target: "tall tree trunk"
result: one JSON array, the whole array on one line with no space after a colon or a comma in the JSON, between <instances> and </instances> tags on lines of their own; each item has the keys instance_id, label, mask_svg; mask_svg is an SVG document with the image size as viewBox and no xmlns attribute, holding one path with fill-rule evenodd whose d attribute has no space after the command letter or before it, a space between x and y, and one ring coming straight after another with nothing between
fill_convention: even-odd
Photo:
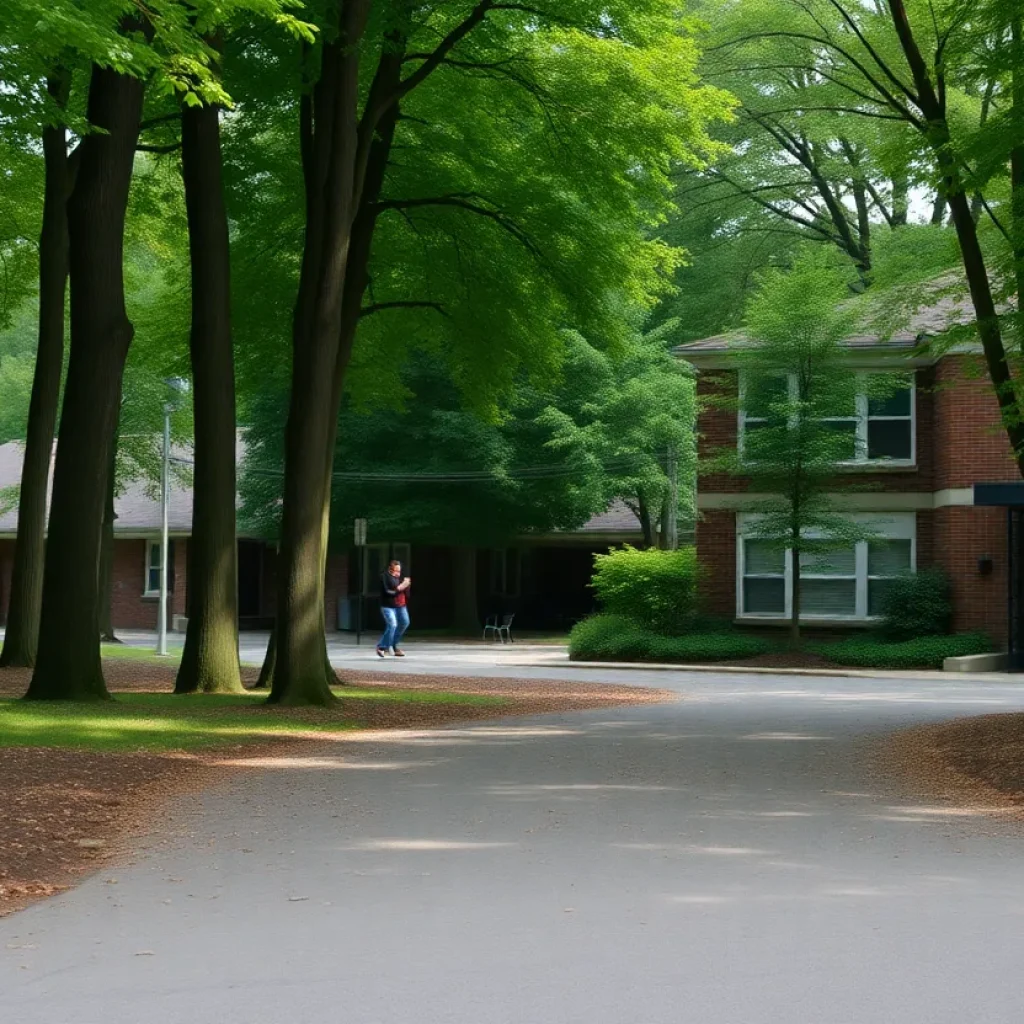
<instances>
[{"instance_id":1,"label":"tall tree trunk","mask_svg":"<svg viewBox=\"0 0 1024 1024\"><path fill-rule=\"evenodd\" d=\"M453 626L461 634L474 637L480 630L480 623L477 596L477 548L466 545L459 545L452 548L453 583Z\"/></svg>"},{"instance_id":2,"label":"tall tree trunk","mask_svg":"<svg viewBox=\"0 0 1024 1024\"><path fill-rule=\"evenodd\" d=\"M892 218L891 222L893 228L904 226L908 223L909 205L909 177L906 171L894 176L892 180Z\"/></svg>"},{"instance_id":3,"label":"tall tree trunk","mask_svg":"<svg viewBox=\"0 0 1024 1024\"><path fill-rule=\"evenodd\" d=\"M789 631L789 647L796 652L801 646L801 632L800 621L801 609L800 605L801 599L801 576L799 556L799 551L793 551L791 556L793 561L792 580L792 601Z\"/></svg>"},{"instance_id":4,"label":"tall tree trunk","mask_svg":"<svg viewBox=\"0 0 1024 1024\"><path fill-rule=\"evenodd\" d=\"M1024 330L1021 323L1024 312L1021 300L1024 295L1024 137L1021 132L1024 127L1024 20L1021 9L1021 0L1014 0L1012 8L1011 29L1012 50L1011 55L1012 83L1011 94L1012 98L1011 117L1016 144L1011 151L1011 189L1012 235L1015 281L1017 300L1017 341L1019 347L1024 347Z\"/></svg>"},{"instance_id":5,"label":"tall tree trunk","mask_svg":"<svg viewBox=\"0 0 1024 1024\"><path fill-rule=\"evenodd\" d=\"M637 512L642 532L644 547L648 549L655 547L655 538L654 527L650 509L647 501L644 495L640 494L637 501Z\"/></svg>"},{"instance_id":6,"label":"tall tree trunk","mask_svg":"<svg viewBox=\"0 0 1024 1024\"><path fill-rule=\"evenodd\" d=\"M976 324L990 378L999 404L1002 423L1020 471L1024 476L1024 423L1020 414L1020 397L1007 357L999 319L978 232L952 147L951 135L946 115L944 89L937 89L912 29L905 3L901 0L888 0L894 26L912 74L918 95L918 105L927 121L927 139L935 154L942 178L942 192L948 203L960 246L965 273L976 317Z\"/></svg>"},{"instance_id":7,"label":"tall tree trunk","mask_svg":"<svg viewBox=\"0 0 1024 1024\"><path fill-rule=\"evenodd\" d=\"M332 402L340 337L342 297L354 210L355 160L358 137L357 108L359 93L358 43L363 33L370 0L351 0L341 6L343 21L339 38L323 48L321 77L315 89L309 145L311 149L305 161L307 202L306 237L293 332L293 378L285 441L285 477L280 549L276 663L268 702L287 705L328 704L335 700L325 673L323 602L323 510L327 499L325 473L337 409Z\"/></svg>"},{"instance_id":8,"label":"tall tree trunk","mask_svg":"<svg viewBox=\"0 0 1024 1024\"><path fill-rule=\"evenodd\" d=\"M35 664L42 598L46 524L46 504L64 353L65 297L68 268L67 206L70 184L66 131L63 124L43 129L45 192L39 250L39 314L38 343L19 496L18 531L14 552L7 623L0 665L30 667ZM60 70L47 80L47 91L61 110L66 105L70 82L70 75Z\"/></svg>"},{"instance_id":9,"label":"tall tree trunk","mask_svg":"<svg viewBox=\"0 0 1024 1024\"><path fill-rule=\"evenodd\" d=\"M228 223L223 191L219 112L215 105L185 106L182 112L182 165L189 232L192 287L192 319L190 339L195 439L192 534L189 545L189 616L182 659L174 692L242 692L238 648L236 501L236 409L230 309L230 260Z\"/></svg>"},{"instance_id":10,"label":"tall tree trunk","mask_svg":"<svg viewBox=\"0 0 1024 1024\"><path fill-rule=\"evenodd\" d=\"M124 304L123 259L124 227L135 151L139 134L143 92L142 81L106 68L92 67L87 120L99 130L84 137L75 186L68 207L71 302L71 350L58 439L44 574L39 653L27 699L107 699L99 648L98 573L103 514L109 483L110 455L117 421L124 366L134 331Z\"/></svg>"},{"instance_id":11,"label":"tall tree trunk","mask_svg":"<svg viewBox=\"0 0 1024 1024\"><path fill-rule=\"evenodd\" d=\"M277 658L277 621L271 631L268 642L268 646L258 679L255 685L254 689L269 689L273 679Z\"/></svg>"},{"instance_id":12,"label":"tall tree trunk","mask_svg":"<svg viewBox=\"0 0 1024 1024\"><path fill-rule=\"evenodd\" d=\"M99 572L99 606L100 638L102 642L118 643L112 621L112 599L114 542L116 475L118 434L117 430L111 448L111 456L109 464L109 479L103 520Z\"/></svg>"}]
</instances>

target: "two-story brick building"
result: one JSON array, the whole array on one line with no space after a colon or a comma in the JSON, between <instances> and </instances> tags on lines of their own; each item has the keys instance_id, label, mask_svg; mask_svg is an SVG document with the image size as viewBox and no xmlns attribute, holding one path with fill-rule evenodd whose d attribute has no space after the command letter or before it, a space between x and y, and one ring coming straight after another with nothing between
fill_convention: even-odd
<instances>
[{"instance_id":1,"label":"two-story brick building","mask_svg":"<svg viewBox=\"0 0 1024 1024\"><path fill-rule=\"evenodd\" d=\"M920 342L952 325L970 323L969 310L949 299L915 316L906 329L888 337L866 333L844 341L850 361L861 374L905 372L908 384L882 401L861 393L853 414L836 413L857 441L851 460L840 468L840 479L856 477L858 487L844 493L839 481L835 501L869 526L874 539L829 557L827 566L801 573L801 615L807 623L833 628L866 626L875 621L885 581L898 573L936 565L952 578L956 630L982 629L1005 642L1009 556L1005 510L974 506L974 483L1021 479L1000 421L995 395L978 353L970 344L957 345L944 354L920 355ZM744 477L705 473L698 480L697 552L707 572L706 592L709 610L747 625L784 623L791 608L791 559L744 535L747 510L758 498ZM732 354L749 339L733 334L680 345L675 352L698 370L698 395L703 399L738 394L740 376ZM713 452L740 444L746 425L744 412L726 411L722 403L703 401L699 421L699 451L705 462Z\"/></svg>"}]
</instances>

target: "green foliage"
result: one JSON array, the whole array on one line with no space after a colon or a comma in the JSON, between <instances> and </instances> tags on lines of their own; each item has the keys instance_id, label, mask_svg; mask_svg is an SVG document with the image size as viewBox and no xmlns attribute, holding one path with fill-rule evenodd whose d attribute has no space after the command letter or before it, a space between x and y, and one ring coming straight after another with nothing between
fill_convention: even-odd
<instances>
[{"instance_id":1,"label":"green foliage","mask_svg":"<svg viewBox=\"0 0 1024 1024\"><path fill-rule=\"evenodd\" d=\"M808 645L808 650L818 654L830 661L843 666L894 670L941 669L945 658L987 653L992 650L991 640L982 633L967 633L948 636L925 636L901 642L885 642L869 636L857 637L833 643Z\"/></svg>"},{"instance_id":2,"label":"green foliage","mask_svg":"<svg viewBox=\"0 0 1024 1024\"><path fill-rule=\"evenodd\" d=\"M695 549L687 548L676 551L639 550L628 546L605 555L596 555L592 586L604 611L610 615L627 617L653 632L670 636L685 631L692 623L697 611L698 570Z\"/></svg>"},{"instance_id":3,"label":"green foliage","mask_svg":"<svg viewBox=\"0 0 1024 1024\"><path fill-rule=\"evenodd\" d=\"M842 462L855 456L854 441L847 432L837 430L828 418L856 416L855 397L861 381L839 344L857 324L858 306L845 301L848 276L831 261L811 252L802 256L790 271L768 271L747 311L746 337L735 357L741 381L736 402L748 421L739 448L732 446L718 453L717 464L731 473L750 479L752 491L771 496L750 504L745 535L797 553L823 555L838 546L850 546L867 534L835 506L830 494Z\"/></svg>"},{"instance_id":4,"label":"green foliage","mask_svg":"<svg viewBox=\"0 0 1024 1024\"><path fill-rule=\"evenodd\" d=\"M773 651L775 647L770 641L733 632L699 632L683 636L664 636L642 626L633 618L615 614L599 614L575 624L570 637L570 656L573 660L638 661L690 663L740 661Z\"/></svg>"},{"instance_id":5,"label":"green foliage","mask_svg":"<svg viewBox=\"0 0 1024 1024\"><path fill-rule=\"evenodd\" d=\"M569 333L561 383L539 421L553 432L548 445L574 463L601 468L605 504L617 497L631 508L647 534L664 514L669 485L666 462L671 452L676 460L679 498L678 517L682 522L693 522L696 465L695 394L693 377L669 350L678 329L677 321L670 321L647 333L632 325L624 343L612 348L591 344L576 332Z\"/></svg>"},{"instance_id":6,"label":"green foliage","mask_svg":"<svg viewBox=\"0 0 1024 1024\"><path fill-rule=\"evenodd\" d=\"M265 695L180 695L148 693L118 693L115 700L103 703L35 703L6 699L0 700L0 749L24 746L66 748L105 751L148 751L191 750L295 737L300 733L333 733L355 729L349 708L323 709L312 716L308 709L296 715L280 710L271 715L263 711ZM345 687L345 700L406 704L426 703L493 706L497 710L505 703L503 699L466 694L395 690L383 694L376 690Z\"/></svg>"},{"instance_id":7,"label":"green foliage","mask_svg":"<svg viewBox=\"0 0 1024 1024\"><path fill-rule=\"evenodd\" d=\"M893 579L887 584L882 604L883 620L879 630L886 640L892 642L912 640L916 638L948 634L951 628L953 615L951 583L947 575L939 569L931 569Z\"/></svg>"}]
</instances>

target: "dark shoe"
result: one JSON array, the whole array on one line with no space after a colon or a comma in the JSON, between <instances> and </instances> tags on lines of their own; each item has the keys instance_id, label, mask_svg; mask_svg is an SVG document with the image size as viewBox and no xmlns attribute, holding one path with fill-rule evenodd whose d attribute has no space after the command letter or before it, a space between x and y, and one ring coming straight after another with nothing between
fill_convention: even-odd
<instances>
[{"instance_id":1,"label":"dark shoe","mask_svg":"<svg viewBox=\"0 0 1024 1024\"><path fill-rule=\"evenodd\" d=\"M404 652L400 649L396 647L393 651L395 657L405 657Z\"/></svg>"},{"instance_id":2,"label":"dark shoe","mask_svg":"<svg viewBox=\"0 0 1024 1024\"><path fill-rule=\"evenodd\" d=\"M386 655L386 650L377 646L376 651L377 655L381 658L384 658Z\"/></svg>"}]
</instances>

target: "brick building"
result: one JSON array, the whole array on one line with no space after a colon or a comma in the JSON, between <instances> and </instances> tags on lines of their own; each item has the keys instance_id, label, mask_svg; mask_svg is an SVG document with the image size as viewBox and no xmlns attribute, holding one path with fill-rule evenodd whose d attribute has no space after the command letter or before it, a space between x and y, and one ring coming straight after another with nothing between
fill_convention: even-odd
<instances>
[{"instance_id":1,"label":"brick building","mask_svg":"<svg viewBox=\"0 0 1024 1024\"><path fill-rule=\"evenodd\" d=\"M512 539L506 548L476 551L478 608L481 618L514 611L518 627L561 630L594 609L589 585L594 554L626 542L640 544L642 539L637 519L623 505L617 504L575 532ZM329 629L353 629L357 621L356 606L361 605L362 621L369 631L379 627L378 576L387 560L396 557L416 580L412 604L415 628L443 630L452 624L455 599L452 549L443 545L419 544L375 538L371 523L370 545L362 549L362 566L347 538L332 538L325 583L325 619ZM161 510L156 487L136 480L117 498L112 579L112 623L116 629L156 629L159 589ZM256 537L238 537L238 621L241 629L269 629L276 611L276 548ZM192 515L192 491L177 482L172 484L169 508L169 624L181 629L188 610L188 544ZM0 625L6 621L17 520L17 505L0 506ZM19 443L0 444L0 494L19 485L23 450Z\"/></svg>"},{"instance_id":2,"label":"brick building","mask_svg":"<svg viewBox=\"0 0 1024 1024\"><path fill-rule=\"evenodd\" d=\"M995 395L978 352L969 344L955 346L945 355L920 356L919 343L954 323L970 323L969 311L947 300L915 317L906 329L886 338L867 333L844 341L851 362L861 374L898 371L907 376L907 386L882 401L861 394L846 426L857 440L852 457L839 473L867 486L843 494L840 482L834 500L868 526L876 539L858 544L801 573L802 617L809 626L855 628L873 624L886 580L899 573L934 566L945 570L952 579L956 630L982 629L1003 643L1006 637L1009 550L1005 509L976 507L973 489L975 483L1021 480L1001 425ZM745 625L784 624L791 607L791 558L743 535L751 504L758 500L744 477L706 473L698 478L697 556L707 571L708 609ZM729 353L750 341L736 334L684 344L675 351L698 370L698 395L703 399L699 422L699 453L705 460L716 450L741 444L747 417L706 399L737 394L741 379Z\"/></svg>"}]
</instances>

